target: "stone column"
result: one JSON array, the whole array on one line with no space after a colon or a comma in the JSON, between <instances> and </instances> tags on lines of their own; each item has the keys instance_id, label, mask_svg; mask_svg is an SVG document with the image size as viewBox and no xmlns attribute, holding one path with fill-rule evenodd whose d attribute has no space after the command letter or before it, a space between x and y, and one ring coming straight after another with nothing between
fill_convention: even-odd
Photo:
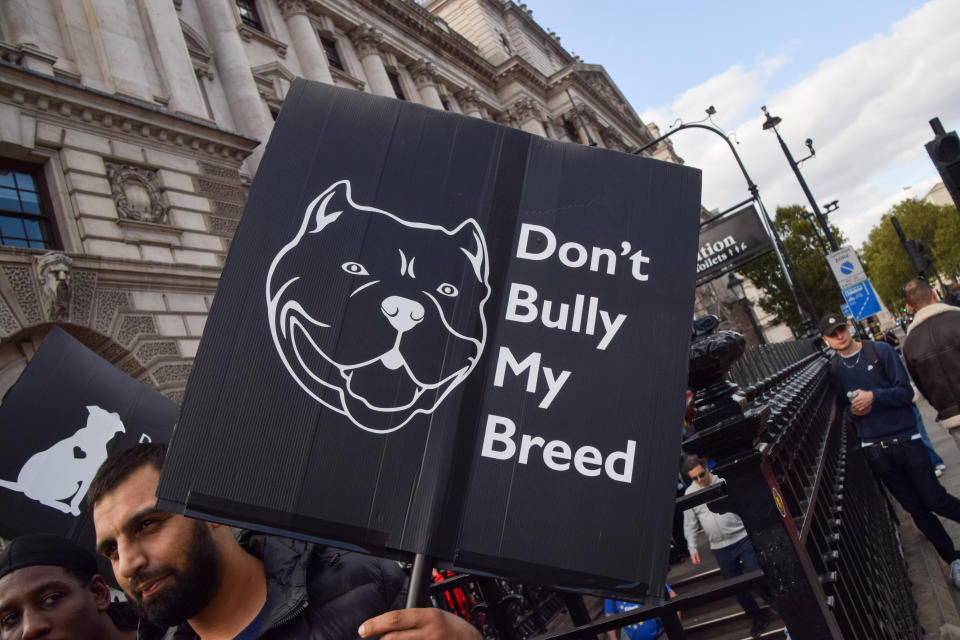
<instances>
[{"instance_id":1,"label":"stone column","mask_svg":"<svg viewBox=\"0 0 960 640\"><path fill-rule=\"evenodd\" d=\"M135 4L117 3L107 0L82 0L86 10L86 18L98 60L108 92L148 102L153 102L153 92L148 84L146 68L147 62L141 52L140 43L145 34L137 34L133 32L130 13L139 11Z\"/></svg>"},{"instance_id":2,"label":"stone column","mask_svg":"<svg viewBox=\"0 0 960 640\"><path fill-rule=\"evenodd\" d=\"M411 66L409 70L419 91L422 103L426 105L437 109L444 110L444 106L440 97L436 84L436 69L432 62L421 59Z\"/></svg>"},{"instance_id":3,"label":"stone column","mask_svg":"<svg viewBox=\"0 0 960 640\"><path fill-rule=\"evenodd\" d=\"M461 107L464 114L471 117L482 118L479 93L476 89L470 88L464 88L456 94L456 98Z\"/></svg>"},{"instance_id":4,"label":"stone column","mask_svg":"<svg viewBox=\"0 0 960 640\"><path fill-rule=\"evenodd\" d=\"M171 111L201 118L208 118L206 109L176 10L173 3L150 0L138 0L141 13L145 18L144 28L152 38L156 65L169 93L168 107Z\"/></svg>"},{"instance_id":5,"label":"stone column","mask_svg":"<svg viewBox=\"0 0 960 640\"><path fill-rule=\"evenodd\" d=\"M304 77L313 80L329 84L333 83L326 54L318 39L307 11L307 2L303 0L278 0L278 6L285 19L289 31L293 46L301 65Z\"/></svg>"},{"instance_id":6,"label":"stone column","mask_svg":"<svg viewBox=\"0 0 960 640\"><path fill-rule=\"evenodd\" d=\"M28 0L6 0L2 5L3 14L6 24L6 29L10 38L11 44L38 48L38 42L29 13Z\"/></svg>"},{"instance_id":7,"label":"stone column","mask_svg":"<svg viewBox=\"0 0 960 640\"><path fill-rule=\"evenodd\" d=\"M602 145L597 132L588 124L588 118L583 115L582 107L580 107L581 111L579 116L572 110L567 113L566 118L573 123L577 132L578 139L573 141L586 145L590 144L591 138L598 147Z\"/></svg>"},{"instance_id":8,"label":"stone column","mask_svg":"<svg viewBox=\"0 0 960 640\"><path fill-rule=\"evenodd\" d=\"M520 128L524 131L544 137L546 137L546 132L543 127L541 120L541 110L535 101L529 97L522 97L509 108L516 121L520 123Z\"/></svg>"},{"instance_id":9,"label":"stone column","mask_svg":"<svg viewBox=\"0 0 960 640\"><path fill-rule=\"evenodd\" d=\"M601 136L595 113L590 107L582 106L581 110L584 120L585 128L589 131L590 135L598 148L606 148Z\"/></svg>"},{"instance_id":10,"label":"stone column","mask_svg":"<svg viewBox=\"0 0 960 640\"><path fill-rule=\"evenodd\" d=\"M361 62L370 90L373 94L397 98L384 64L380 51L380 45L383 40L383 33L369 25L363 24L355 28L350 35Z\"/></svg>"},{"instance_id":11,"label":"stone column","mask_svg":"<svg viewBox=\"0 0 960 640\"><path fill-rule=\"evenodd\" d=\"M0 5L1 12L11 43L17 47L21 54L19 64L29 69L49 75L53 74L53 64L56 60L55 56L43 53L39 50L39 42L28 8L29 0L4 0Z\"/></svg>"},{"instance_id":12,"label":"stone column","mask_svg":"<svg viewBox=\"0 0 960 640\"><path fill-rule=\"evenodd\" d=\"M242 133L256 138L262 142L253 152L247 161L251 173L255 173L263 154L263 149L274 124L268 108L258 92L237 26L236 20L228 0L204 0L197 5L207 38L214 52L214 58L225 93L229 98L229 107L235 123Z\"/></svg>"}]
</instances>

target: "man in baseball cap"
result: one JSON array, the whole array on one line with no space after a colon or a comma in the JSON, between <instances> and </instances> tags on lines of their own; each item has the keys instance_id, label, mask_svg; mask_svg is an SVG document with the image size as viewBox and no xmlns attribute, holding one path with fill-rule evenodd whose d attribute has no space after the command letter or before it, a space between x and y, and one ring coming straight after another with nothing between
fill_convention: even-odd
<instances>
[{"instance_id":1,"label":"man in baseball cap","mask_svg":"<svg viewBox=\"0 0 960 640\"><path fill-rule=\"evenodd\" d=\"M912 517L918 528L930 541L944 562L949 565L952 583L960 590L960 553L937 516L960 522L960 500L947 492L937 479L933 465L923 442L913 404L914 392L903 364L893 347L884 342L856 341L851 334L845 318L837 314L829 314L820 319L819 326L824 342L838 353L831 361L830 378L841 409L849 412L861 443L863 455L868 464L889 491Z\"/></svg>"},{"instance_id":2,"label":"man in baseball cap","mask_svg":"<svg viewBox=\"0 0 960 640\"><path fill-rule=\"evenodd\" d=\"M111 616L110 590L99 572L94 555L69 540L48 534L34 534L15 538L0 555L0 639L7 640L25 638L43 638L47 640L134 640L137 620L119 615Z\"/></svg>"},{"instance_id":3,"label":"man in baseball cap","mask_svg":"<svg viewBox=\"0 0 960 640\"><path fill-rule=\"evenodd\" d=\"M822 335L827 336L832 334L839 326L848 326L848 322L846 318L840 314L833 313L825 316L819 321L819 328Z\"/></svg>"}]
</instances>

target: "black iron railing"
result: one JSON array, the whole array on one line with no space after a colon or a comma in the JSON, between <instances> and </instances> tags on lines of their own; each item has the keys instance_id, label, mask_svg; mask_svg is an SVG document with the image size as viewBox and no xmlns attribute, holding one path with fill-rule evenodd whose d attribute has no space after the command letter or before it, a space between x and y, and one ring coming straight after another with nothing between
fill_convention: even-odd
<instances>
[{"instance_id":1,"label":"black iron railing","mask_svg":"<svg viewBox=\"0 0 960 640\"><path fill-rule=\"evenodd\" d=\"M566 610L565 598L570 598L569 594L561 594L537 585L511 583L504 580L466 575L458 575L433 584L430 588L431 605L457 614L475 625L485 638L504 640L524 640L546 632L550 623ZM573 603L574 607L582 606L582 598Z\"/></svg>"},{"instance_id":2,"label":"black iron railing","mask_svg":"<svg viewBox=\"0 0 960 640\"><path fill-rule=\"evenodd\" d=\"M567 594L559 601L569 606L576 629L544 635L541 639L591 638L610 629L660 617L670 640L681 640L687 637L675 613L722 599L743 588L766 587L776 603L793 640L872 638L898 640L922 638L891 506L863 457L851 423L835 411L835 397L829 382L829 357L817 339L756 346L745 352L742 335L727 331L715 332L716 321L695 322L697 335L691 348L690 383L697 411L696 435L683 444L684 451L716 461L714 472L726 481L677 500L679 510L721 499L742 518L763 570L684 594L662 605L642 608L588 623ZM507 640L526 637L536 625L518 626L525 618L519 611L536 609L528 596L520 608L499 593L481 594L489 621L485 630ZM501 581L490 581L499 588L509 588Z\"/></svg>"}]
</instances>

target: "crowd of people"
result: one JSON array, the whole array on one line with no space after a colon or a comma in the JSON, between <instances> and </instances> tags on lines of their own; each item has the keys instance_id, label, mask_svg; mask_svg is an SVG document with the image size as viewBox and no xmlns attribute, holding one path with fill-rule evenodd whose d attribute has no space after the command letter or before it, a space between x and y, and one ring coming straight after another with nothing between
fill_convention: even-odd
<instances>
[{"instance_id":1,"label":"crowd of people","mask_svg":"<svg viewBox=\"0 0 960 640\"><path fill-rule=\"evenodd\" d=\"M960 502L937 481L946 466L931 444L917 405L911 379L919 392L937 411L937 421L960 443L960 314L959 307L942 302L926 280L917 278L903 286L907 306L914 316L903 341L892 332L875 331L876 342L856 340L847 319L839 314L828 314L818 322L823 341L838 354L831 360L830 379L842 411L850 412L865 458L877 477L910 515L950 569L951 582L960 590L960 554L936 515L960 522ZM740 517L732 512L716 512L707 505L700 505L684 512L682 539L675 533L671 558L675 561L689 557L694 564L700 564L697 536L703 530L722 574L727 579L760 568ZM687 495L724 480L711 472L711 462L691 455L683 460L681 478L693 481L680 490ZM751 635L759 638L768 625L767 615L749 592L737 593L737 601L752 621ZM684 421L683 440L694 434L688 400L688 410ZM771 610L777 606L761 591Z\"/></svg>"},{"instance_id":2,"label":"crowd of people","mask_svg":"<svg viewBox=\"0 0 960 640\"><path fill-rule=\"evenodd\" d=\"M65 539L43 533L13 539L0 556L0 638L63 638L115 640L354 638L479 640L480 634L468 620L438 608L404 608L409 579L395 562L271 535L246 532L237 537L230 528L157 509L155 495L167 448L161 444L145 443L115 454L100 467L85 497L96 530L96 551L108 559L126 600L117 602L91 551ZM851 414L867 463L949 566L952 583L960 589L960 553L936 515L960 521L960 501L943 489L917 407L910 380L937 411L937 420L960 443L960 308L942 303L925 280L919 279L907 283L903 291L915 318L901 346L906 367L889 341L856 341L844 316L829 313L818 324L824 342L837 353L831 364L830 379L842 409ZM697 535L702 530L725 579L760 568L742 520L736 513L714 510L704 503L683 514L683 545L693 564L701 563ZM705 458L690 456L682 462L682 477L690 481L684 490L687 495L722 481ZM767 612L745 591L735 597L752 622L751 634L758 638L769 626ZM623 628L626 638L654 638L663 632L662 622L654 619ZM607 616L636 608L634 603L607 600ZM692 435L693 411L688 404L683 435ZM760 591L772 611L777 607L768 592ZM677 595L666 585L668 598Z\"/></svg>"},{"instance_id":3,"label":"crowd of people","mask_svg":"<svg viewBox=\"0 0 960 640\"><path fill-rule=\"evenodd\" d=\"M352 638L479 640L480 634L468 621L437 608L406 608L407 577L395 562L276 536L246 533L237 539L229 527L156 509L156 490L165 455L165 445L144 442L108 458L92 481L86 498L96 532L96 550L110 561L115 579L126 595L128 605L114 605L92 553L56 536L36 535L14 539L0 559L0 637L5 640L16 638L63 638L122 640L220 640Z\"/></svg>"}]
</instances>

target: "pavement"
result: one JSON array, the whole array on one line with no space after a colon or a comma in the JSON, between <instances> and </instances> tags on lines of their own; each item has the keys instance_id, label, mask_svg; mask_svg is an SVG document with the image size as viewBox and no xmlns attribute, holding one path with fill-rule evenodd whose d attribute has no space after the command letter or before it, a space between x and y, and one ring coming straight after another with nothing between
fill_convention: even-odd
<instances>
[{"instance_id":1,"label":"pavement","mask_svg":"<svg viewBox=\"0 0 960 640\"><path fill-rule=\"evenodd\" d=\"M919 531L908 514L896 505L900 526L901 541L920 621L925 631L925 640L949 640L960 639L960 592L950 581L948 566L940 558L933 547ZM936 411L923 399L919 396L916 403L920 410L928 434L935 449L947 466L940 478L941 484L953 495L960 497L960 450L951 435L936 422ZM955 546L960 547L960 523L940 518L954 542Z\"/></svg>"}]
</instances>

